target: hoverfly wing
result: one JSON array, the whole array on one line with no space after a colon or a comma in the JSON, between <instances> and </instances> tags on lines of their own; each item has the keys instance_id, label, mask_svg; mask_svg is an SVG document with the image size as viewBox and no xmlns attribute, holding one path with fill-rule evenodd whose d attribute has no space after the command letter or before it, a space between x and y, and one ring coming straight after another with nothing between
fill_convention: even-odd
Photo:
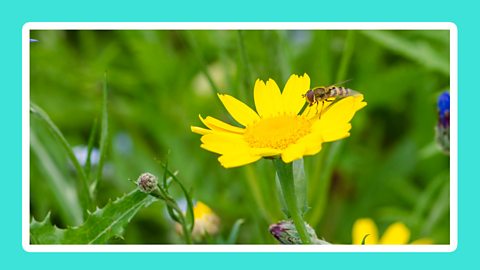
<instances>
[{"instance_id":1,"label":"hoverfly wing","mask_svg":"<svg viewBox=\"0 0 480 270\"><path fill-rule=\"evenodd\" d=\"M347 96L354 96L363 95L361 93L355 90L349 89L349 95Z\"/></svg>"}]
</instances>

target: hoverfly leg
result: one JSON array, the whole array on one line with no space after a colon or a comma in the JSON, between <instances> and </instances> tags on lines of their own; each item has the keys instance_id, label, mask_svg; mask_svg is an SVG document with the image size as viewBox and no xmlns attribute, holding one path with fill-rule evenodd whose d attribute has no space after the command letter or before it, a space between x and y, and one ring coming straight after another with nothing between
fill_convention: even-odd
<instances>
[{"instance_id":1,"label":"hoverfly leg","mask_svg":"<svg viewBox=\"0 0 480 270\"><path fill-rule=\"evenodd\" d=\"M309 115L311 109L311 105L309 105L306 112L306 115Z\"/></svg>"},{"instance_id":2,"label":"hoverfly leg","mask_svg":"<svg viewBox=\"0 0 480 270\"><path fill-rule=\"evenodd\" d=\"M325 101L322 101L322 106L320 111L319 118L320 120L323 110Z\"/></svg>"}]
</instances>

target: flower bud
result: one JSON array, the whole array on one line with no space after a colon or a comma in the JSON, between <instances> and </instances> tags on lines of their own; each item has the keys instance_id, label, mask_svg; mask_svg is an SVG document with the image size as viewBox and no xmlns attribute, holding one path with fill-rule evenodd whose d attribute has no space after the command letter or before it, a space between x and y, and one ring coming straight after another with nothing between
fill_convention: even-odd
<instances>
[{"instance_id":1,"label":"flower bud","mask_svg":"<svg viewBox=\"0 0 480 270\"><path fill-rule=\"evenodd\" d=\"M439 147L444 153L449 154L450 144L450 96L448 91L441 93L438 99L437 106L438 116L438 120L437 125L435 129L435 136L436 142Z\"/></svg>"},{"instance_id":2,"label":"flower bud","mask_svg":"<svg viewBox=\"0 0 480 270\"><path fill-rule=\"evenodd\" d=\"M154 191L157 187L158 181L156 176L150 173L142 173L137 180L137 185L140 190L145 193L150 193Z\"/></svg>"},{"instance_id":3,"label":"flower bud","mask_svg":"<svg viewBox=\"0 0 480 270\"><path fill-rule=\"evenodd\" d=\"M282 244L303 244L297 230L292 220L284 220L270 226L269 229L270 233ZM305 223L308 234L313 244L319 244L328 245L329 243L325 241L318 239L316 234L312 227L309 224Z\"/></svg>"}]
</instances>

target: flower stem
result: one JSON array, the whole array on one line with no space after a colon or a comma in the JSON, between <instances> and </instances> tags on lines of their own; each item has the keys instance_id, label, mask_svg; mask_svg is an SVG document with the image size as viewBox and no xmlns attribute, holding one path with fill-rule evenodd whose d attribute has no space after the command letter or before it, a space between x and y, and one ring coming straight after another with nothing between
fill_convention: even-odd
<instances>
[{"instance_id":1,"label":"flower stem","mask_svg":"<svg viewBox=\"0 0 480 270\"><path fill-rule=\"evenodd\" d=\"M174 199L167 195L167 194L164 189L158 188L149 194L159 199L164 201L167 205L167 207L171 207L172 210L177 218L173 220L177 221L180 225L181 225L184 239L186 243L187 244L191 244L193 243L192 239L191 232L188 227L187 224L184 214Z\"/></svg>"},{"instance_id":2,"label":"flower stem","mask_svg":"<svg viewBox=\"0 0 480 270\"><path fill-rule=\"evenodd\" d=\"M275 157L274 162L282 193L282 195L286 204L288 212L295 225L297 231L301 239L303 244L311 244L311 240L309 236L301 213L299 208L297 204L297 200L295 192L295 188L293 174L293 167L292 163L285 163L281 160Z\"/></svg>"}]
</instances>

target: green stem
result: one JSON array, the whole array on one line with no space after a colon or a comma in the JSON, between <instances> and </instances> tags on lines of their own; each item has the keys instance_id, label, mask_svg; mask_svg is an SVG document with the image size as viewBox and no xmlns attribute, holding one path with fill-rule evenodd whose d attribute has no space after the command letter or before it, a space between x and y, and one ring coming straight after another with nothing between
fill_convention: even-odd
<instances>
[{"instance_id":1,"label":"green stem","mask_svg":"<svg viewBox=\"0 0 480 270\"><path fill-rule=\"evenodd\" d=\"M274 162L280 185L282 191L282 195L285 201L290 217L293 221L301 239L303 244L311 244L311 240L307 232L306 226L297 203L297 199L295 193L295 188L293 174L293 167L292 163L285 163L281 160L275 157Z\"/></svg>"},{"instance_id":2,"label":"green stem","mask_svg":"<svg viewBox=\"0 0 480 270\"><path fill-rule=\"evenodd\" d=\"M183 234L186 244L193 244L193 239L192 241L191 233L187 227L185 220L182 217L183 221L181 225L182 225Z\"/></svg>"},{"instance_id":3,"label":"green stem","mask_svg":"<svg viewBox=\"0 0 480 270\"><path fill-rule=\"evenodd\" d=\"M176 212L176 216L179 220L176 220L182 227L183 234L186 244L191 244L193 243L191 235L191 231L189 229L184 215L182 211L175 201L170 197L167 195L165 191L160 188L159 188L149 194L161 200L162 200L169 206Z\"/></svg>"}]
</instances>

